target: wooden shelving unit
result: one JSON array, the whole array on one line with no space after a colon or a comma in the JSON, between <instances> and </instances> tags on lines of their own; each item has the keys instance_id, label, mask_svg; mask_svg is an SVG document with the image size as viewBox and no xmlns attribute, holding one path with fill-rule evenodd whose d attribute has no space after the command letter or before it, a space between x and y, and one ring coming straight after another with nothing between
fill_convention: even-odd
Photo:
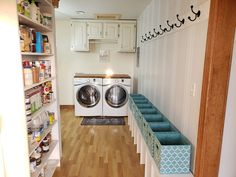
<instances>
[{"instance_id":1,"label":"wooden shelving unit","mask_svg":"<svg viewBox=\"0 0 236 177\"><path fill-rule=\"evenodd\" d=\"M21 14L18 14L18 19L19 25L25 25L30 28L34 28L36 31L48 36L51 49L51 53L40 53L24 52L20 52L22 60L37 61L49 60L51 64L51 77L37 83L24 87L24 92L28 91L49 81L52 82L52 87L54 98L50 103L45 104L38 110L30 116L31 121L36 119L36 118L40 117L41 113L49 111L54 113L54 117L55 119L52 125L50 125L41 133L41 137L39 142L35 142L32 144L28 144L28 154L29 158L30 158L46 136L47 136L50 132L52 136L52 140L50 144L50 149L48 153L43 153L40 166L37 167L34 173L29 172L31 177L37 177L40 175L41 171L45 169L45 177L52 177L56 167L60 165L60 157L61 153L60 150L61 146L60 129L60 114L58 101L57 96L57 90L56 65L56 59L54 54L55 40L55 27L54 8L50 0L35 0L38 2L41 13L47 13L52 14L52 26L46 26L36 21L33 21L32 19ZM31 122L26 122L26 126L31 126Z\"/></svg>"}]
</instances>

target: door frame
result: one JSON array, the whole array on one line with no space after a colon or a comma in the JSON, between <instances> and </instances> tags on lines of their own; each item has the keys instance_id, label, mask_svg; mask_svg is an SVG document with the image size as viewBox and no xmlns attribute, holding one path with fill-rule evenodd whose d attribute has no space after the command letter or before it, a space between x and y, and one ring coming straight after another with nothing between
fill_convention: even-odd
<instances>
[{"instance_id":1,"label":"door frame","mask_svg":"<svg viewBox=\"0 0 236 177\"><path fill-rule=\"evenodd\" d=\"M211 0L208 27L205 58L203 78L201 101L200 110L198 132L196 156L195 177L217 177L218 175L220 162L222 141L224 125L226 107L230 74L232 56L236 22L236 0Z\"/></svg>"}]
</instances>

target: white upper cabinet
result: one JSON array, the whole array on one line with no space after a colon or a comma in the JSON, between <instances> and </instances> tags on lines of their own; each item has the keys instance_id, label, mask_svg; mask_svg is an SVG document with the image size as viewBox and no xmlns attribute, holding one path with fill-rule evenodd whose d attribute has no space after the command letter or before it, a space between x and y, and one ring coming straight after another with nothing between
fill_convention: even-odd
<instances>
[{"instance_id":1,"label":"white upper cabinet","mask_svg":"<svg viewBox=\"0 0 236 177\"><path fill-rule=\"evenodd\" d=\"M90 22L86 23L88 24L88 38L91 39L102 39L103 37L103 24L100 22Z\"/></svg>"},{"instance_id":2,"label":"white upper cabinet","mask_svg":"<svg viewBox=\"0 0 236 177\"><path fill-rule=\"evenodd\" d=\"M119 48L119 52L135 52L135 50L136 44L135 46L136 40L136 23L122 23L120 24L119 33L119 38L118 42Z\"/></svg>"},{"instance_id":3,"label":"white upper cabinet","mask_svg":"<svg viewBox=\"0 0 236 177\"><path fill-rule=\"evenodd\" d=\"M136 44L136 21L132 21L120 20L72 20L71 23L71 50L74 51L89 51L89 40L90 42L101 43L107 43L111 42L115 45L118 45L118 51L121 52L135 52Z\"/></svg>"},{"instance_id":4,"label":"white upper cabinet","mask_svg":"<svg viewBox=\"0 0 236 177\"><path fill-rule=\"evenodd\" d=\"M74 51L89 51L89 42L87 34L87 24L86 22L76 21L72 21L71 24L71 50Z\"/></svg>"},{"instance_id":5,"label":"white upper cabinet","mask_svg":"<svg viewBox=\"0 0 236 177\"><path fill-rule=\"evenodd\" d=\"M118 23L104 23L104 39L106 39L117 40L118 38L118 25L119 27Z\"/></svg>"}]
</instances>

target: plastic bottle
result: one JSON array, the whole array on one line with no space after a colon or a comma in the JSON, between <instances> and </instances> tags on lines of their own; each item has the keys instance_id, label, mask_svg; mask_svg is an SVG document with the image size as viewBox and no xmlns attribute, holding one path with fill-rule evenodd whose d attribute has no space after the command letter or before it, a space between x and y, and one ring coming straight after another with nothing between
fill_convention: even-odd
<instances>
[{"instance_id":1,"label":"plastic bottle","mask_svg":"<svg viewBox=\"0 0 236 177\"><path fill-rule=\"evenodd\" d=\"M40 65L39 74L39 81L43 81L45 78L45 66L42 62Z\"/></svg>"},{"instance_id":2,"label":"plastic bottle","mask_svg":"<svg viewBox=\"0 0 236 177\"><path fill-rule=\"evenodd\" d=\"M28 86L33 84L33 78L32 69L29 63L29 61L24 61L23 66L23 70L24 82L25 86Z\"/></svg>"},{"instance_id":3,"label":"plastic bottle","mask_svg":"<svg viewBox=\"0 0 236 177\"><path fill-rule=\"evenodd\" d=\"M37 11L38 8L35 3L35 0L32 0L31 4L30 5L30 9L29 7L30 11L30 16L33 21L37 21L38 15L37 17L38 9Z\"/></svg>"},{"instance_id":4,"label":"plastic bottle","mask_svg":"<svg viewBox=\"0 0 236 177\"><path fill-rule=\"evenodd\" d=\"M39 69L35 64L35 62L32 62L32 69L33 79L33 83L38 83L39 81Z\"/></svg>"}]
</instances>

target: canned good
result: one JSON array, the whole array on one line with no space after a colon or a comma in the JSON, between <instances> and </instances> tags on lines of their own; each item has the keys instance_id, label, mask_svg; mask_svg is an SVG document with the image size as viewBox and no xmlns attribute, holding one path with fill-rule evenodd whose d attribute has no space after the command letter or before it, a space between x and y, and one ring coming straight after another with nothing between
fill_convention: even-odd
<instances>
[{"instance_id":1,"label":"canned good","mask_svg":"<svg viewBox=\"0 0 236 177\"><path fill-rule=\"evenodd\" d=\"M42 142L42 146L43 152L48 152L49 150L49 138L45 138Z\"/></svg>"}]
</instances>

